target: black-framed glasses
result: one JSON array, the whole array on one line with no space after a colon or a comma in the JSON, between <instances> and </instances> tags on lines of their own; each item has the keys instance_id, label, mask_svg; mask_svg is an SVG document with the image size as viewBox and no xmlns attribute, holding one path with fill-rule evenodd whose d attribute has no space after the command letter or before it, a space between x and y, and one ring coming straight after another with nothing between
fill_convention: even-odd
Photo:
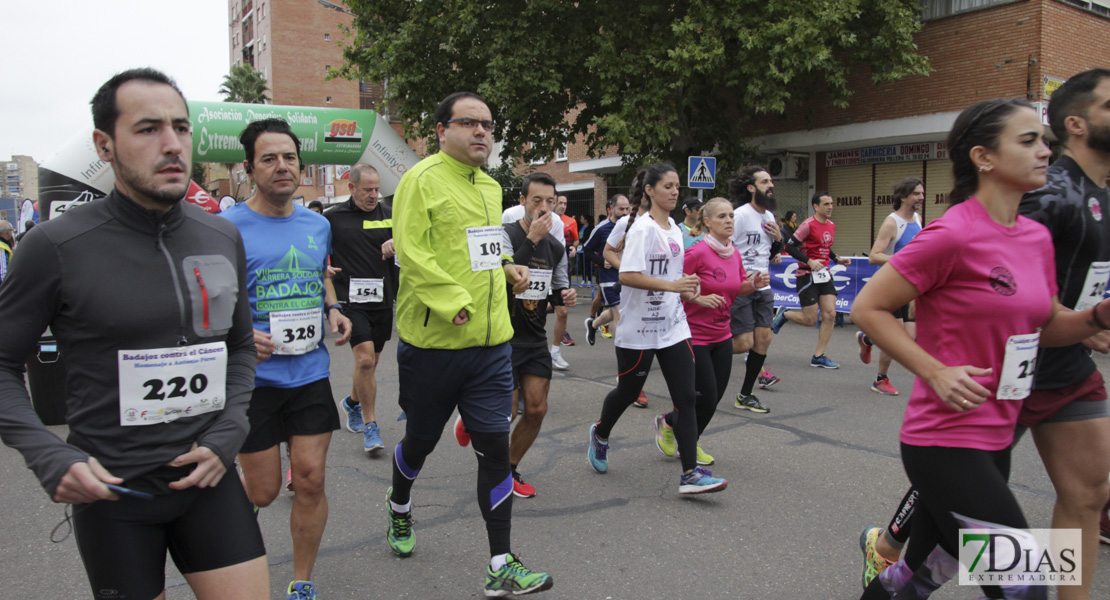
<instances>
[{"instance_id":1,"label":"black-framed glasses","mask_svg":"<svg viewBox=\"0 0 1110 600\"><path fill-rule=\"evenodd\" d=\"M446 124L458 123L462 127L466 129L473 129L475 126L480 125L487 131L492 131L495 123L491 120L482 120L463 117L465 118L456 118L450 119L444 122Z\"/></svg>"}]
</instances>

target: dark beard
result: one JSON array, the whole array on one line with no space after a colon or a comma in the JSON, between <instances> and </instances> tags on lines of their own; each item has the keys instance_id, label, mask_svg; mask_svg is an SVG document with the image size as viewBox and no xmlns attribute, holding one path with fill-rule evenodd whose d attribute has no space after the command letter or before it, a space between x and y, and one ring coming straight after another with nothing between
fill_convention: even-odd
<instances>
[{"instance_id":1,"label":"dark beard","mask_svg":"<svg viewBox=\"0 0 1110 600\"><path fill-rule=\"evenodd\" d=\"M777 201L773 194L769 195L757 189L754 193L753 202L754 202L764 209L773 212L777 211Z\"/></svg>"},{"instance_id":2,"label":"dark beard","mask_svg":"<svg viewBox=\"0 0 1110 600\"><path fill-rule=\"evenodd\" d=\"M151 185L149 179L123 162L119 161L118 156L113 166L117 177L125 181L133 189L159 205L170 207L182 200L188 191L189 183L188 179L180 186L180 190L175 188L163 189L157 189ZM156 165L155 169L163 168L167 164L174 162L173 160L163 160ZM189 172L187 165L182 164L185 172ZM179 159L177 163L183 163Z\"/></svg>"},{"instance_id":3,"label":"dark beard","mask_svg":"<svg viewBox=\"0 0 1110 600\"><path fill-rule=\"evenodd\" d=\"M1089 134L1087 143L1090 148L1099 152L1110 154L1110 126L1104 127L1098 127L1092 126Z\"/></svg>"}]
</instances>

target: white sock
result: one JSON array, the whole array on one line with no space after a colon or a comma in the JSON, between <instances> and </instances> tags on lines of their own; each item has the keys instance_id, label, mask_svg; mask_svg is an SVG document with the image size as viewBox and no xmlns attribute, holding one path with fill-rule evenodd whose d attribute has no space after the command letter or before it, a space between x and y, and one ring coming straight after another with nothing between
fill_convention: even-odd
<instances>
[{"instance_id":1,"label":"white sock","mask_svg":"<svg viewBox=\"0 0 1110 600\"><path fill-rule=\"evenodd\" d=\"M490 562L490 569L495 572L499 570L506 565L509 555L510 554L502 554L491 557Z\"/></svg>"},{"instance_id":2,"label":"white sock","mask_svg":"<svg viewBox=\"0 0 1110 600\"><path fill-rule=\"evenodd\" d=\"M411 511L411 500L407 503L402 505L394 502L390 499L390 505L393 512L398 513L407 513Z\"/></svg>"},{"instance_id":3,"label":"white sock","mask_svg":"<svg viewBox=\"0 0 1110 600\"><path fill-rule=\"evenodd\" d=\"M560 349L558 345L552 345L551 352L553 353L557 352L560 352Z\"/></svg>"}]
</instances>

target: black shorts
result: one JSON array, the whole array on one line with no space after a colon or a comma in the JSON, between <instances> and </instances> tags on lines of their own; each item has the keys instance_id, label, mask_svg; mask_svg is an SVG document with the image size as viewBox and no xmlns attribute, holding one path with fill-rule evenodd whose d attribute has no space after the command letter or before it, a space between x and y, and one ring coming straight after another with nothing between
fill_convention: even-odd
<instances>
[{"instance_id":1,"label":"black shorts","mask_svg":"<svg viewBox=\"0 0 1110 600\"><path fill-rule=\"evenodd\" d=\"M896 319L900 319L904 322L912 322L909 316L909 304L907 304L891 312Z\"/></svg>"},{"instance_id":2,"label":"black shorts","mask_svg":"<svg viewBox=\"0 0 1110 600\"><path fill-rule=\"evenodd\" d=\"M422 440L438 440L456 407L469 431L489 433L505 433L509 431L513 386L510 343L506 342L497 346L456 349L427 349L417 347L400 340L397 346L399 404L408 416L406 423L406 434Z\"/></svg>"},{"instance_id":3,"label":"black shorts","mask_svg":"<svg viewBox=\"0 0 1110 600\"><path fill-rule=\"evenodd\" d=\"M290 436L303 436L327 433L340 429L339 415L328 377L302 386L293 388L255 387L247 412L250 430L240 452L247 453L263 451L289 440Z\"/></svg>"},{"instance_id":4,"label":"black shorts","mask_svg":"<svg viewBox=\"0 0 1110 600\"><path fill-rule=\"evenodd\" d=\"M810 274L798 276L796 279L796 288L799 298L800 306L805 307L817 304L819 296L829 295L836 296L837 294L833 279L823 283L818 284L812 283Z\"/></svg>"},{"instance_id":5,"label":"black shorts","mask_svg":"<svg viewBox=\"0 0 1110 600\"><path fill-rule=\"evenodd\" d=\"M740 334L753 332L756 327L770 328L773 320L774 306L774 295L771 289L757 290L746 296L738 296L734 298L730 311L731 315L730 328L732 336Z\"/></svg>"},{"instance_id":6,"label":"black shorts","mask_svg":"<svg viewBox=\"0 0 1110 600\"><path fill-rule=\"evenodd\" d=\"M194 487L155 496L154 500L144 500L123 496L117 501L99 501L89 504L74 505L73 523L76 540L95 598L105 600L153 598L165 589L165 559L167 550L181 573L190 574L237 565L266 555L258 522L236 472L230 469L215 487L203 488Z\"/></svg>"},{"instance_id":7,"label":"black shorts","mask_svg":"<svg viewBox=\"0 0 1110 600\"><path fill-rule=\"evenodd\" d=\"M342 312L351 321L352 329L350 344L352 348L366 342L373 342L376 354L382 352L386 342L390 340L393 327L393 312L391 308L372 310L365 310L348 304L343 306Z\"/></svg>"},{"instance_id":8,"label":"black shorts","mask_svg":"<svg viewBox=\"0 0 1110 600\"><path fill-rule=\"evenodd\" d=\"M550 380L553 374L552 357L546 345L541 347L513 348L511 357L514 389L520 389L522 385L522 374L529 374L538 376Z\"/></svg>"}]
</instances>

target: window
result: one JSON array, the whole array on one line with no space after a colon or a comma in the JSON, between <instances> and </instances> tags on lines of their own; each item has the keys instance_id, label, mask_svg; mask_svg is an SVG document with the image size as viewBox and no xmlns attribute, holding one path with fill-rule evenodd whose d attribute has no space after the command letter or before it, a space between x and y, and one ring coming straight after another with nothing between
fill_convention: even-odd
<instances>
[{"instance_id":1,"label":"window","mask_svg":"<svg viewBox=\"0 0 1110 600\"><path fill-rule=\"evenodd\" d=\"M331 101L331 96L327 96L326 99L326 103L329 104L330 104L332 100Z\"/></svg>"},{"instance_id":2,"label":"window","mask_svg":"<svg viewBox=\"0 0 1110 600\"><path fill-rule=\"evenodd\" d=\"M325 74L329 73L331 69L330 65L325 65L324 69L325 73Z\"/></svg>"},{"instance_id":3,"label":"window","mask_svg":"<svg viewBox=\"0 0 1110 600\"><path fill-rule=\"evenodd\" d=\"M945 17L960 13L984 9L996 5L1011 3L1018 0L921 0L920 5L922 10L921 15L922 20L926 21Z\"/></svg>"},{"instance_id":4,"label":"window","mask_svg":"<svg viewBox=\"0 0 1110 600\"><path fill-rule=\"evenodd\" d=\"M566 146L565 146L556 151L555 158L555 162L566 161L567 159L567 150Z\"/></svg>"},{"instance_id":5,"label":"window","mask_svg":"<svg viewBox=\"0 0 1110 600\"><path fill-rule=\"evenodd\" d=\"M330 41L330 33L325 33L324 36L324 41Z\"/></svg>"}]
</instances>

